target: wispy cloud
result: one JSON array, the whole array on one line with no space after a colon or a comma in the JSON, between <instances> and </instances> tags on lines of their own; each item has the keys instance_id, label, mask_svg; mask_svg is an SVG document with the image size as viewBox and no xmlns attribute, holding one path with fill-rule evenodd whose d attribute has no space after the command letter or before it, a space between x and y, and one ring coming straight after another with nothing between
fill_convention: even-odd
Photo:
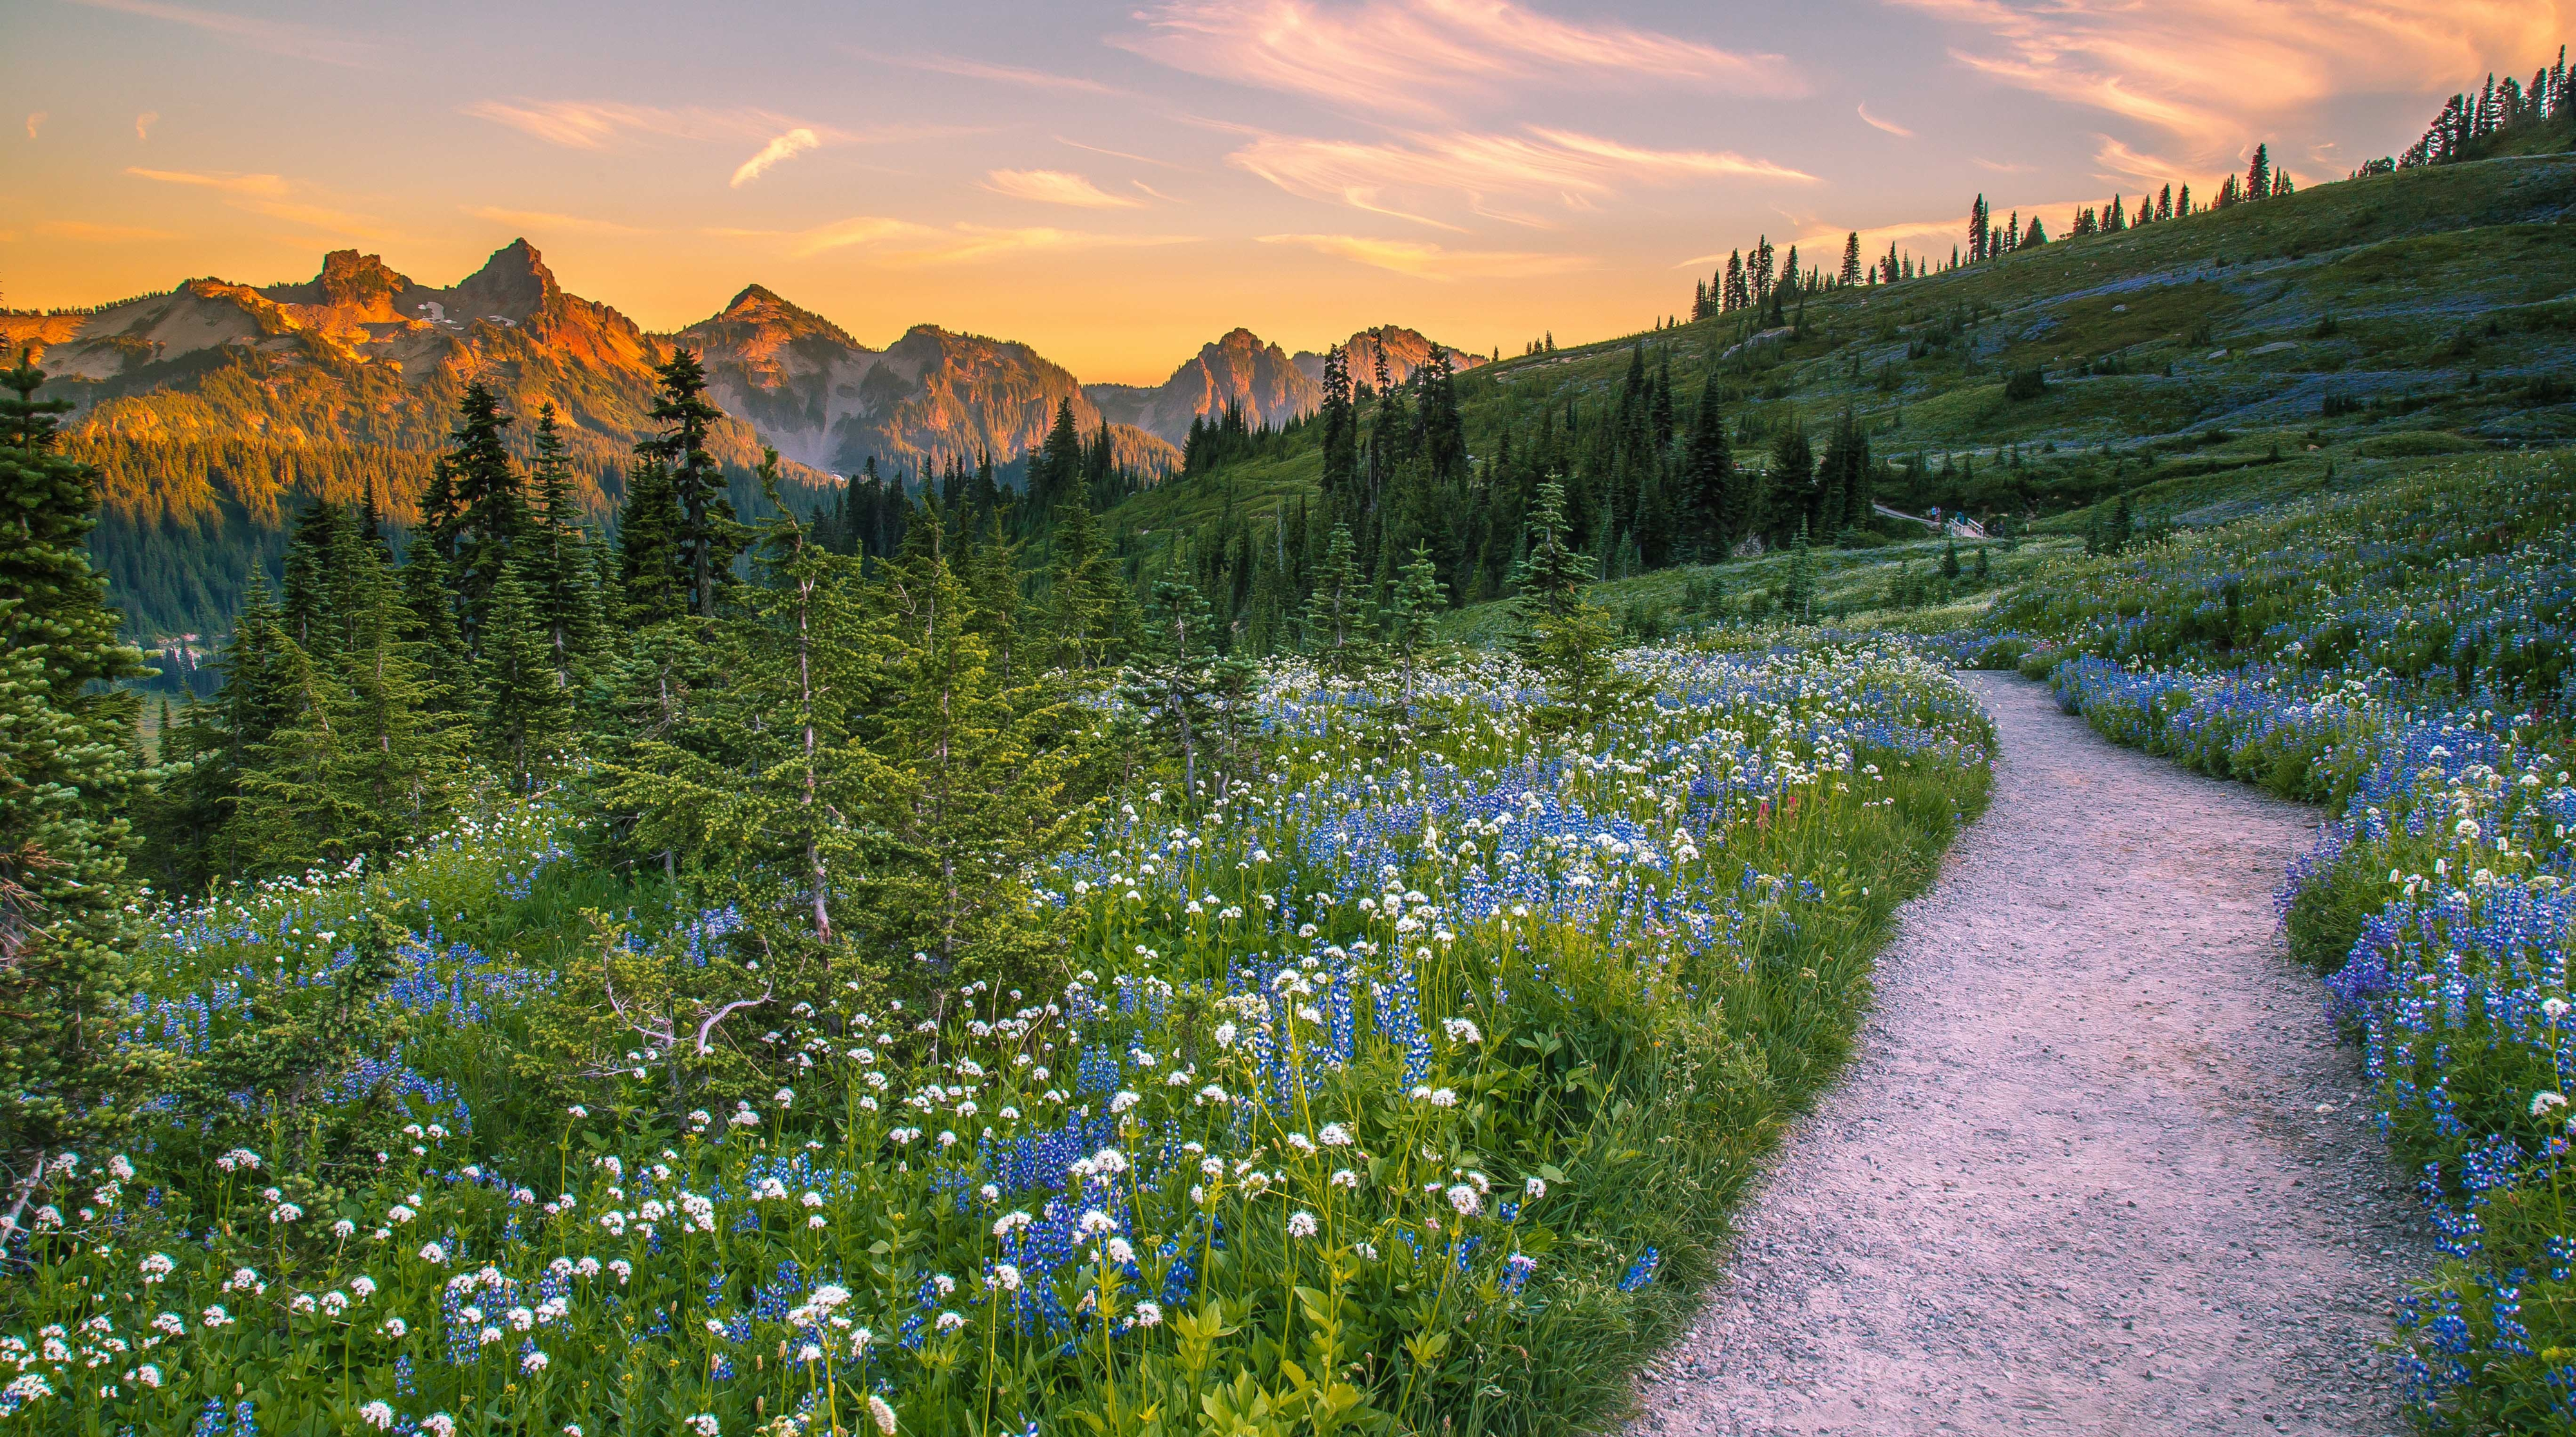
<instances>
[{"instance_id":1,"label":"wispy cloud","mask_svg":"<svg viewBox=\"0 0 2576 1437\"><path fill-rule=\"evenodd\" d=\"M816 148L822 141L814 129L800 126L772 138L757 152L736 169L729 182L732 187L738 188L754 180L774 166L800 153Z\"/></svg>"},{"instance_id":2,"label":"wispy cloud","mask_svg":"<svg viewBox=\"0 0 2576 1437\"><path fill-rule=\"evenodd\" d=\"M44 111L34 111L27 116L25 129L29 140L37 139L40 128L48 117L48 113Z\"/></svg>"},{"instance_id":3,"label":"wispy cloud","mask_svg":"<svg viewBox=\"0 0 2576 1437\"><path fill-rule=\"evenodd\" d=\"M721 237L764 241L780 247L791 257L804 258L845 249L860 249L882 266L909 267L970 262L1035 251L1168 246L1195 242L1195 235L1114 235L1043 227L1001 228L961 223L944 229L890 217L858 216L802 231L791 232L727 229L707 231Z\"/></svg>"},{"instance_id":4,"label":"wispy cloud","mask_svg":"<svg viewBox=\"0 0 2576 1437\"><path fill-rule=\"evenodd\" d=\"M2203 162L2261 138L2265 126L2303 121L2333 96L2450 87L2504 56L2518 60L2556 48L2565 7L2522 0L2161 0L2149 6L2130 0L1888 0L1952 23L1967 33L1948 51L1955 61L2002 83L2155 127Z\"/></svg>"},{"instance_id":5,"label":"wispy cloud","mask_svg":"<svg viewBox=\"0 0 2576 1437\"><path fill-rule=\"evenodd\" d=\"M1137 208L1143 201L1104 192L1085 176L1060 170L1019 170L997 169L989 172L984 187L996 193L1029 201L1083 208Z\"/></svg>"},{"instance_id":6,"label":"wispy cloud","mask_svg":"<svg viewBox=\"0 0 2576 1437\"><path fill-rule=\"evenodd\" d=\"M1496 196L1534 198L1577 211L1629 184L1719 179L1812 182L1813 175L1730 152L1652 149L1569 131L1533 127L1520 134L1454 132L1404 135L1382 143L1267 136L1231 154L1231 162L1294 194L1453 229L1459 228L1417 212L1438 196L1462 198L1471 212L1527 224L1545 223L1496 206Z\"/></svg>"},{"instance_id":7,"label":"wispy cloud","mask_svg":"<svg viewBox=\"0 0 2576 1437\"><path fill-rule=\"evenodd\" d=\"M158 229L74 221L52 221L35 226L36 233L58 238L98 243L117 243L175 239L181 237L174 232Z\"/></svg>"},{"instance_id":8,"label":"wispy cloud","mask_svg":"<svg viewBox=\"0 0 2576 1437\"><path fill-rule=\"evenodd\" d=\"M1369 115L1445 118L1450 103L1545 81L1563 84L1686 82L1766 95L1796 92L1801 85L1787 61L1777 55L1741 54L1699 42L1610 23L1560 21L1505 0L1363 0L1353 4L1320 0L1167 0L1138 13L1143 32L1113 37L1110 43L1183 71L1309 98Z\"/></svg>"},{"instance_id":9,"label":"wispy cloud","mask_svg":"<svg viewBox=\"0 0 2576 1437\"><path fill-rule=\"evenodd\" d=\"M1867 124L1876 129L1901 138L1911 138L1915 135L1912 130L1873 115L1869 112L1864 101L1855 108L1859 118Z\"/></svg>"},{"instance_id":10,"label":"wispy cloud","mask_svg":"<svg viewBox=\"0 0 2576 1437\"><path fill-rule=\"evenodd\" d=\"M1168 169L1185 170L1191 168L1172 161L1089 144L1058 135L1053 137L1058 143L1097 154Z\"/></svg>"},{"instance_id":11,"label":"wispy cloud","mask_svg":"<svg viewBox=\"0 0 2576 1437\"><path fill-rule=\"evenodd\" d=\"M145 111L136 116L134 125L137 142L147 141L149 128L161 118L157 111Z\"/></svg>"},{"instance_id":12,"label":"wispy cloud","mask_svg":"<svg viewBox=\"0 0 2576 1437\"><path fill-rule=\"evenodd\" d=\"M768 138L797 123L791 119L760 109L667 108L608 102L491 99L463 106L463 113L509 126L543 141L569 148L599 150L636 135L696 140Z\"/></svg>"},{"instance_id":13,"label":"wispy cloud","mask_svg":"<svg viewBox=\"0 0 2576 1437\"><path fill-rule=\"evenodd\" d=\"M2096 152L2096 160L2110 178L2159 183L2177 179L2184 167L2174 160L2140 151L2108 135L2096 136L2101 142Z\"/></svg>"},{"instance_id":14,"label":"wispy cloud","mask_svg":"<svg viewBox=\"0 0 2576 1437\"><path fill-rule=\"evenodd\" d=\"M524 231L544 233L574 233L613 236L630 236L648 234L651 230L599 219L554 212L520 210L487 205L460 207L466 214Z\"/></svg>"},{"instance_id":15,"label":"wispy cloud","mask_svg":"<svg viewBox=\"0 0 2576 1437\"><path fill-rule=\"evenodd\" d=\"M160 0L78 0L91 7L184 25L249 48L293 58L353 68L371 67L380 57L380 46L313 26L244 16Z\"/></svg>"},{"instance_id":16,"label":"wispy cloud","mask_svg":"<svg viewBox=\"0 0 2576 1437\"><path fill-rule=\"evenodd\" d=\"M868 55L881 62L925 71L1019 87L1120 98L1139 98L1134 91L1079 76L1070 76L1024 67L990 63L937 54L896 56Z\"/></svg>"},{"instance_id":17,"label":"wispy cloud","mask_svg":"<svg viewBox=\"0 0 2576 1437\"><path fill-rule=\"evenodd\" d=\"M1388 240L1340 234L1279 234L1260 236L1260 243L1301 247L1363 265L1426 280L1445 282L1468 278L1504 279L1541 277L1589 267L1591 261L1583 257L1542 253L1448 249L1433 243Z\"/></svg>"},{"instance_id":18,"label":"wispy cloud","mask_svg":"<svg viewBox=\"0 0 2576 1437\"><path fill-rule=\"evenodd\" d=\"M380 217L326 206L287 201L251 199L234 202L237 207L295 224L325 235L357 240L381 242L399 237L399 233Z\"/></svg>"},{"instance_id":19,"label":"wispy cloud","mask_svg":"<svg viewBox=\"0 0 2576 1437\"><path fill-rule=\"evenodd\" d=\"M280 175L265 173L207 172L167 170L128 166L123 173L157 182L215 189L237 195L269 197L281 197L289 194L293 186Z\"/></svg>"},{"instance_id":20,"label":"wispy cloud","mask_svg":"<svg viewBox=\"0 0 2576 1437\"><path fill-rule=\"evenodd\" d=\"M230 207L287 221L324 234L344 238L379 241L397 237L397 232L379 217L292 198L305 188L274 174L181 171L128 167L125 174L157 182L209 189L227 194Z\"/></svg>"}]
</instances>

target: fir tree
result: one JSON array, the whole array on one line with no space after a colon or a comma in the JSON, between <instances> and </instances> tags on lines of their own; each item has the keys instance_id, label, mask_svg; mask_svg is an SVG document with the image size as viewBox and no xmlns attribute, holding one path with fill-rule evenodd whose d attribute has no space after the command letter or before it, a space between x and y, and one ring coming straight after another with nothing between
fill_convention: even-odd
<instances>
[{"instance_id":1,"label":"fir tree","mask_svg":"<svg viewBox=\"0 0 2576 1437\"><path fill-rule=\"evenodd\" d=\"M1514 571L1514 651L1527 663L1545 675L1557 694L1564 722L1580 722L1579 715L1615 693L1611 658L1619 633L1609 615L1584 600L1583 588L1599 574L1597 565L1573 547L1566 517L1566 497L1563 485L1552 477L1539 486L1524 536L1525 557Z\"/></svg>"},{"instance_id":2,"label":"fir tree","mask_svg":"<svg viewBox=\"0 0 2576 1437\"><path fill-rule=\"evenodd\" d=\"M70 1143L119 1131L130 1118L144 1059L121 1043L118 1029L128 982L126 954L142 935L127 913L126 865L132 842L127 806L135 777L126 740L136 718L132 697L108 686L148 674L139 651L119 639L120 614L106 604L105 581L91 569L85 544L96 519L98 474L56 452L58 419L74 405L35 397L46 376L24 358L0 379L0 604L0 1180L8 1183L0 1230L13 1230L48 1174L47 1159Z\"/></svg>"},{"instance_id":3,"label":"fir tree","mask_svg":"<svg viewBox=\"0 0 2576 1437\"><path fill-rule=\"evenodd\" d=\"M418 658L429 685L427 705L433 712L459 717L480 707L480 684L457 621L455 601L445 563L434 544L416 543L409 549L400 576L402 599L409 623L407 637L418 645ZM228 690L239 679L227 677Z\"/></svg>"},{"instance_id":4,"label":"fir tree","mask_svg":"<svg viewBox=\"0 0 2576 1437\"><path fill-rule=\"evenodd\" d=\"M1838 278L1841 285L1846 287L1858 284L1862 277L1859 243L1856 231L1848 234Z\"/></svg>"},{"instance_id":5,"label":"fir tree","mask_svg":"<svg viewBox=\"0 0 2576 1437\"><path fill-rule=\"evenodd\" d=\"M1741 493L1726 433L1717 378L1713 374L1704 385L1683 454L1680 481L1683 514L1681 526L1697 556L1706 562L1723 556L1735 539L1750 527L1749 516L1741 512Z\"/></svg>"},{"instance_id":6,"label":"fir tree","mask_svg":"<svg viewBox=\"0 0 2576 1437\"><path fill-rule=\"evenodd\" d=\"M1340 677L1354 677L1365 667L1374 650L1375 622L1367 581L1358 564L1356 547L1347 524L1335 524L1324 557L1315 572L1312 590L1305 612L1306 649L1323 672Z\"/></svg>"},{"instance_id":7,"label":"fir tree","mask_svg":"<svg viewBox=\"0 0 2576 1437\"><path fill-rule=\"evenodd\" d=\"M1429 641L1433 623L1447 608L1447 597L1428 547L1417 545L1395 588L1389 610L1389 642L1402 676L1404 701L1409 709L1413 701L1421 652Z\"/></svg>"},{"instance_id":8,"label":"fir tree","mask_svg":"<svg viewBox=\"0 0 2576 1437\"><path fill-rule=\"evenodd\" d=\"M481 725L483 749L515 793L532 793L539 779L554 767L573 732L573 693L557 671L545 622L520 567L507 565L493 585L481 659L485 701Z\"/></svg>"},{"instance_id":9,"label":"fir tree","mask_svg":"<svg viewBox=\"0 0 2576 1437\"><path fill-rule=\"evenodd\" d=\"M1026 855L1049 850L1079 811L1061 800L1066 782L1083 759L1088 730L1052 682L1007 689L996 683L965 592L940 552L934 521L926 515L873 592L873 632L884 649L876 698L862 709L857 733L877 767L855 811L884 840L847 878L858 894L850 924L863 948L888 964L915 960L946 983L982 977L1001 985L1061 979L1060 942L1037 924L1029 898Z\"/></svg>"},{"instance_id":10,"label":"fir tree","mask_svg":"<svg viewBox=\"0 0 2576 1437\"><path fill-rule=\"evenodd\" d=\"M1813 451L1802 426L1792 421L1775 434L1764 476L1762 509L1776 547L1786 544L1792 532L1802 532L1816 519L1819 496L1815 483Z\"/></svg>"},{"instance_id":11,"label":"fir tree","mask_svg":"<svg viewBox=\"0 0 2576 1437\"><path fill-rule=\"evenodd\" d=\"M659 434L636 445L638 455L663 467L680 515L676 533L679 565L687 577L688 611L702 618L715 616L719 591L731 581L731 563L744 545L721 471L705 446L710 431L725 415L705 397L706 375L694 352L680 347L655 373L660 388L648 417L661 428Z\"/></svg>"},{"instance_id":12,"label":"fir tree","mask_svg":"<svg viewBox=\"0 0 2576 1437\"><path fill-rule=\"evenodd\" d=\"M667 464L641 456L630 467L617 540L621 615L625 628L634 632L689 613L691 591L687 557L681 541L683 518Z\"/></svg>"},{"instance_id":13,"label":"fir tree","mask_svg":"<svg viewBox=\"0 0 2576 1437\"><path fill-rule=\"evenodd\" d=\"M584 687L602 661L601 646L605 638L596 570L573 490L566 449L551 403L539 409L531 483L535 504L521 565L559 682L570 691Z\"/></svg>"},{"instance_id":14,"label":"fir tree","mask_svg":"<svg viewBox=\"0 0 2576 1437\"><path fill-rule=\"evenodd\" d=\"M422 506L427 541L438 550L458 597L459 624L469 648L479 649L481 627L493 585L512 556L526 522L526 508L517 467L506 446L504 432L513 422L490 389L478 381L469 384L460 400L456 426Z\"/></svg>"},{"instance_id":15,"label":"fir tree","mask_svg":"<svg viewBox=\"0 0 2576 1437\"><path fill-rule=\"evenodd\" d=\"M301 511L292 527L282 569L284 595L283 620L287 633L307 649L332 647L334 623L332 583L333 565L344 546L337 540L343 517L337 506L317 500Z\"/></svg>"},{"instance_id":16,"label":"fir tree","mask_svg":"<svg viewBox=\"0 0 2576 1437\"><path fill-rule=\"evenodd\" d=\"M1124 586L1119 582L1117 567L1086 498L1076 493L1060 511L1052 539L1055 555L1050 574L1046 619L1056 664L1067 669L1091 670L1111 661L1118 644L1118 601Z\"/></svg>"},{"instance_id":17,"label":"fir tree","mask_svg":"<svg viewBox=\"0 0 2576 1437\"><path fill-rule=\"evenodd\" d=\"M282 634L269 661L268 684L282 713L248 749L227 834L235 867L251 871L287 871L392 853L445 819L457 776L459 734L430 711L431 688L420 673L415 627L396 577L380 562L365 556L348 643L325 664ZM510 592L507 573L499 592Z\"/></svg>"},{"instance_id":18,"label":"fir tree","mask_svg":"<svg viewBox=\"0 0 2576 1437\"><path fill-rule=\"evenodd\" d=\"M1165 737L1182 758L1184 792L1198 793L1198 741L1212 716L1209 691L1216 657L1212 642L1213 619L1204 597L1193 584L1166 577L1156 582L1145 610L1145 631L1122 685L1125 695L1145 717L1148 731Z\"/></svg>"},{"instance_id":19,"label":"fir tree","mask_svg":"<svg viewBox=\"0 0 2576 1437\"><path fill-rule=\"evenodd\" d=\"M2245 177L2244 197L2248 199L2260 199L2269 197L2272 191L2271 170L2267 144L2258 143Z\"/></svg>"},{"instance_id":20,"label":"fir tree","mask_svg":"<svg viewBox=\"0 0 2576 1437\"><path fill-rule=\"evenodd\" d=\"M1030 462L1028 486L1033 508L1040 514L1050 513L1077 495L1086 506L1093 502L1086 479L1086 464L1081 440L1070 403L1070 396L1059 400L1050 429Z\"/></svg>"}]
</instances>

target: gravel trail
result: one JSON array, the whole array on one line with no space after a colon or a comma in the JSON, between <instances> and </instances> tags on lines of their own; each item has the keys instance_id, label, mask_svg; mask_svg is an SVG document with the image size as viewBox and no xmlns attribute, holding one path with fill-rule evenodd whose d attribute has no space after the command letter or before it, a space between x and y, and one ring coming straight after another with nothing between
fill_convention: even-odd
<instances>
[{"instance_id":1,"label":"gravel trail","mask_svg":"<svg viewBox=\"0 0 2576 1437\"><path fill-rule=\"evenodd\" d=\"M2393 1373L2380 1345L2401 1283L2428 1265L2407 1185L2371 1132L2357 1055L2335 1043L2314 978L2289 964L2277 939L2271 896L2315 823L2310 812L2112 745L2057 709L2044 687L2006 675L1969 675L2001 734L1991 808L1954 846L1935 885L1903 909L1856 1058L1784 1145L1769 1181L1742 1214L1734 1261L1693 1330L1641 1377L1633 1434L2401 1433Z\"/></svg>"}]
</instances>

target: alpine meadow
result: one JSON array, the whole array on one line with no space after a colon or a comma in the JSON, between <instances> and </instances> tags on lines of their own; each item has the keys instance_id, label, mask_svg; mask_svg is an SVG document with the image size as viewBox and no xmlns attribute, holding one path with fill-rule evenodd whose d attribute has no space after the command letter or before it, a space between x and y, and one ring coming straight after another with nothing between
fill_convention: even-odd
<instances>
[{"instance_id":1,"label":"alpine meadow","mask_svg":"<svg viewBox=\"0 0 2576 1437\"><path fill-rule=\"evenodd\" d=\"M0 370L0 1436L1123 1437L1950 1431L2576 1433L2576 111L2556 7L2121 7L1838 0L1794 27L1673 6L1393 0L997 8L994 16L664 13L624 35L539 4L512 57L358 11L85 1L24 18L25 186L1 232ZM821 312L717 275L762 265L826 297ZM250 285L198 271L291 263L313 279Z\"/></svg>"}]
</instances>

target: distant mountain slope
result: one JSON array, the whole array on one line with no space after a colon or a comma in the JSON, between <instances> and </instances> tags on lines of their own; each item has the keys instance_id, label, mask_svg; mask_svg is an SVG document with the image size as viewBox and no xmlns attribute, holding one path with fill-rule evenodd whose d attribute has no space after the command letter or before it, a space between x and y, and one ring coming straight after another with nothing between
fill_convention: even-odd
<instances>
[{"instance_id":1,"label":"distant mountain slope","mask_svg":"<svg viewBox=\"0 0 2576 1437\"><path fill-rule=\"evenodd\" d=\"M1956 271L1808 295L1801 322L1757 339L1751 318L1733 314L1480 366L1457 383L1468 448L1526 482L1538 438L1578 408L1591 425L1616 408L1633 366L1671 383L1675 427L1658 448L1675 465L1702 394L1712 387L1739 467L1766 468L1774 436L1798 428L1819 454L1846 411L1880 463L1877 498L1912 513L1941 510L2080 532L2091 508L2127 496L2140 522L2204 523L2450 452L2576 445L2576 155L2532 153L2313 185L2291 195L2019 251ZM1318 499L1319 432L1134 498L1108 517L1147 551L1226 515L1258 526ZM1560 447L1545 458L1574 488L1603 482L1593 454Z\"/></svg>"},{"instance_id":2,"label":"distant mountain slope","mask_svg":"<svg viewBox=\"0 0 2576 1437\"><path fill-rule=\"evenodd\" d=\"M748 421L783 454L819 468L848 475L873 456L882 468L940 466L955 458L971 464L988 452L997 463L1016 458L1041 444L1061 402L1071 400L1077 426L1089 433L1103 422L1102 412L1069 372L1023 345L918 325L882 351L861 344L838 327L756 284L743 289L720 313L661 340L698 349L709 367L712 391L727 411ZM1158 474L1178 467L1179 454L1165 441L1121 421L1113 431L1113 450L1127 466Z\"/></svg>"},{"instance_id":3,"label":"distant mountain slope","mask_svg":"<svg viewBox=\"0 0 2576 1437\"><path fill-rule=\"evenodd\" d=\"M1316 376L1308 374L1275 343L1266 343L1246 329L1239 328L1204 346L1198 355L1183 363L1162 385L1153 387L1106 384L1086 385L1083 391L1113 420L1132 424L1178 444L1196 419L1235 407L1255 426L1276 427L1319 408L1323 392Z\"/></svg>"},{"instance_id":4,"label":"distant mountain slope","mask_svg":"<svg viewBox=\"0 0 2576 1437\"><path fill-rule=\"evenodd\" d=\"M312 498L354 504L373 494L397 523L407 523L466 384L484 381L526 422L547 402L557 407L586 508L603 521L615 511L631 446L649 430L655 368L681 342L704 347L716 398L730 413L711 446L735 478L735 504L748 518L763 506L749 479L765 441L782 451L782 488L792 502L810 505L872 454L887 473L985 453L1007 463L1041 443L1059 402L1069 400L1087 432L1104 421L1071 374L1023 346L919 326L882 352L754 285L722 313L675 336L652 336L612 307L564 292L533 247L519 239L452 287L427 286L358 251L333 251L310 282L258 287L199 277L168 291L83 310L0 314L0 344L34 349L52 377L45 393L74 401L70 442L107 475L102 526L92 546L140 635L220 632L257 571L277 559L292 511ZM1154 474L1178 468L1179 453L1164 439L1120 423L1110 433L1118 462ZM522 422L510 436L524 454L533 424Z\"/></svg>"},{"instance_id":5,"label":"distant mountain slope","mask_svg":"<svg viewBox=\"0 0 2576 1437\"><path fill-rule=\"evenodd\" d=\"M1375 369L1380 353L1384 356L1389 384L1402 384L1429 358L1436 343L1413 329L1389 325L1358 331L1340 346L1347 352L1353 382L1375 384ZM1291 360L1299 370L1320 385L1327 356L1323 352L1300 351ZM1460 371L1488 364L1489 358L1444 345L1454 370Z\"/></svg>"},{"instance_id":6,"label":"distant mountain slope","mask_svg":"<svg viewBox=\"0 0 2576 1437\"><path fill-rule=\"evenodd\" d=\"M444 444L458 395L477 378L501 392L510 411L524 417L552 402L589 482L584 497L603 515L629 447L647 430L655 366L667 351L615 309L565 293L524 239L497 251L477 273L444 290L418 284L370 255L335 251L313 281L258 289L210 278L78 316L0 315L0 340L33 344L52 378L46 392L79 405L68 426L78 435L141 445L254 441L293 448L435 450ZM730 423L715 436L718 458L746 472L757 461L759 442L749 425ZM410 491L388 495L397 514L408 511ZM110 495L110 506L145 503L144 495ZM222 501L209 492L182 500L179 507ZM802 471L790 478L812 488L828 481Z\"/></svg>"}]
</instances>

